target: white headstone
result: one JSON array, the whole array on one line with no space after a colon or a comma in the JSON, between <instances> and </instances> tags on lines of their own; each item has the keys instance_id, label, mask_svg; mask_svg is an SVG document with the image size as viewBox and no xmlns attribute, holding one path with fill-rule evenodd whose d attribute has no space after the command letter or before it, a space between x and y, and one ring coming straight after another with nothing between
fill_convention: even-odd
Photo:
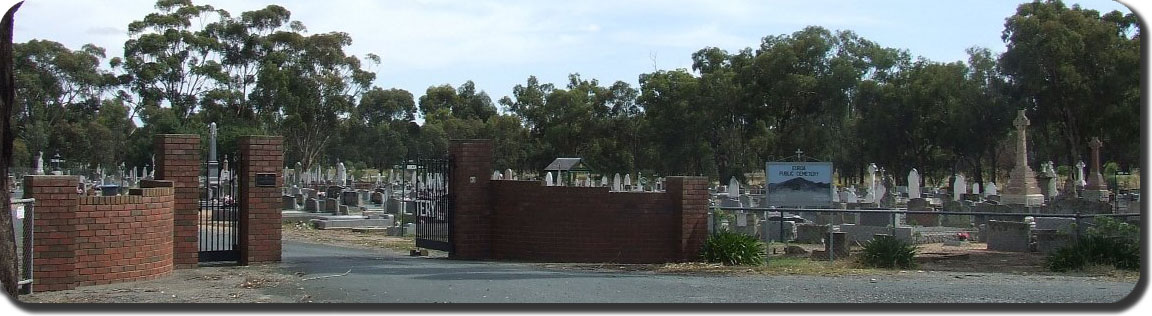
<instances>
[{"instance_id":1,"label":"white headstone","mask_svg":"<svg viewBox=\"0 0 1152 316\"><path fill-rule=\"evenodd\" d=\"M858 203L858 197L854 191L852 190L845 190L840 192L840 198L841 202L848 203Z\"/></svg>"},{"instance_id":2,"label":"white headstone","mask_svg":"<svg viewBox=\"0 0 1152 316\"><path fill-rule=\"evenodd\" d=\"M621 175L618 173L613 177L612 191L623 191L623 184L621 179Z\"/></svg>"},{"instance_id":3,"label":"white headstone","mask_svg":"<svg viewBox=\"0 0 1152 316\"><path fill-rule=\"evenodd\" d=\"M833 203L837 203L841 202L840 195L835 184L830 184L831 191L832 195L832 201Z\"/></svg>"},{"instance_id":4,"label":"white headstone","mask_svg":"<svg viewBox=\"0 0 1152 316\"><path fill-rule=\"evenodd\" d=\"M728 197L731 199L735 199L739 198L740 194L740 188L741 184L734 176L730 178L728 189Z\"/></svg>"},{"instance_id":5,"label":"white headstone","mask_svg":"<svg viewBox=\"0 0 1152 316\"><path fill-rule=\"evenodd\" d=\"M609 187L609 180L607 176L601 176L601 187Z\"/></svg>"},{"instance_id":6,"label":"white headstone","mask_svg":"<svg viewBox=\"0 0 1152 316\"><path fill-rule=\"evenodd\" d=\"M953 185L953 189L954 201L959 201L962 199L962 195L966 193L967 183L966 185L965 179L963 175L957 175Z\"/></svg>"},{"instance_id":7,"label":"white headstone","mask_svg":"<svg viewBox=\"0 0 1152 316\"><path fill-rule=\"evenodd\" d=\"M980 193L980 187L978 182L974 183L972 183L971 192L972 194L976 194L979 195Z\"/></svg>"},{"instance_id":8,"label":"white headstone","mask_svg":"<svg viewBox=\"0 0 1152 316\"><path fill-rule=\"evenodd\" d=\"M1048 192L1045 192L1049 199L1053 198L1059 195L1059 192L1057 188L1058 180L1058 176L1055 171L1053 162L1049 160L1045 173L1048 178L1049 176L1048 185Z\"/></svg>"},{"instance_id":9,"label":"white headstone","mask_svg":"<svg viewBox=\"0 0 1152 316\"><path fill-rule=\"evenodd\" d=\"M499 180L503 179L503 175L498 171L494 171L492 175L491 180Z\"/></svg>"},{"instance_id":10,"label":"white headstone","mask_svg":"<svg viewBox=\"0 0 1152 316\"><path fill-rule=\"evenodd\" d=\"M43 153L42 151L38 153L35 168L35 174L38 175L42 175L44 174L44 168Z\"/></svg>"},{"instance_id":11,"label":"white headstone","mask_svg":"<svg viewBox=\"0 0 1152 316\"><path fill-rule=\"evenodd\" d=\"M346 185L348 181L348 177L347 170L343 162L339 162L337 166L338 180L341 186L342 185Z\"/></svg>"},{"instance_id":12,"label":"white headstone","mask_svg":"<svg viewBox=\"0 0 1152 316\"><path fill-rule=\"evenodd\" d=\"M908 178L908 194L910 199L921 198L921 189L920 176L914 167L909 173Z\"/></svg>"},{"instance_id":13,"label":"white headstone","mask_svg":"<svg viewBox=\"0 0 1152 316\"><path fill-rule=\"evenodd\" d=\"M865 185L868 189L868 193L865 197L865 203L872 203L877 201L875 200L869 199L869 195L875 198L878 198L878 196L872 193L876 192L877 188L878 181L876 177L876 172L880 169L874 164L876 163L871 163L867 168L868 176L867 181Z\"/></svg>"},{"instance_id":14,"label":"white headstone","mask_svg":"<svg viewBox=\"0 0 1152 316\"><path fill-rule=\"evenodd\" d=\"M624 177L623 183L624 187L621 190L621 191L632 186L632 183L631 179L630 174L625 174Z\"/></svg>"},{"instance_id":15,"label":"white headstone","mask_svg":"<svg viewBox=\"0 0 1152 316\"><path fill-rule=\"evenodd\" d=\"M985 186L985 190L984 194L985 196L994 195L998 195L998 188L994 182L988 182Z\"/></svg>"},{"instance_id":16,"label":"white headstone","mask_svg":"<svg viewBox=\"0 0 1152 316\"><path fill-rule=\"evenodd\" d=\"M554 180L551 172L547 172L546 174L545 181L547 186L554 186Z\"/></svg>"},{"instance_id":17,"label":"white headstone","mask_svg":"<svg viewBox=\"0 0 1152 316\"><path fill-rule=\"evenodd\" d=\"M504 176L504 180L513 180L513 173L512 169L506 169L505 172Z\"/></svg>"}]
</instances>

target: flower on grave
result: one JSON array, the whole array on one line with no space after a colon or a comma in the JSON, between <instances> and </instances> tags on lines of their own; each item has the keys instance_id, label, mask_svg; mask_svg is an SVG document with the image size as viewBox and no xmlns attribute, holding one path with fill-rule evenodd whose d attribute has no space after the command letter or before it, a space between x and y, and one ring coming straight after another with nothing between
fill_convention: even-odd
<instances>
[{"instance_id":1,"label":"flower on grave","mask_svg":"<svg viewBox=\"0 0 1152 316\"><path fill-rule=\"evenodd\" d=\"M966 241L970 237L968 233L966 232L961 232L956 234L957 240L962 241Z\"/></svg>"}]
</instances>

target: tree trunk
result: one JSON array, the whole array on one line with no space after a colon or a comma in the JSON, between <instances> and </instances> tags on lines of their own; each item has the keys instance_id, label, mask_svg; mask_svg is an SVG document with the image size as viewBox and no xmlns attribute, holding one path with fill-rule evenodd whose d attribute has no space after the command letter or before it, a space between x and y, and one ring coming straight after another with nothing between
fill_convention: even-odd
<instances>
[{"instance_id":1,"label":"tree trunk","mask_svg":"<svg viewBox=\"0 0 1152 316\"><path fill-rule=\"evenodd\" d=\"M18 265L12 214L11 208L8 176L9 166L11 160L14 137L11 126L11 119L14 97L13 66L13 19L15 13L23 3L19 2L7 11L0 23L0 116L0 143L3 147L0 151L0 202L4 205L0 214L0 282L4 286L4 291L14 298L18 296Z\"/></svg>"}]
</instances>

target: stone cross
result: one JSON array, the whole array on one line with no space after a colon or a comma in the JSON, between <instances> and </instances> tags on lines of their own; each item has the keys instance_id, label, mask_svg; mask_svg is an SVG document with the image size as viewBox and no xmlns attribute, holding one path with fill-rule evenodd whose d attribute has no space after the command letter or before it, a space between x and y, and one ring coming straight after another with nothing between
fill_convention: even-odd
<instances>
[{"instance_id":1,"label":"stone cross","mask_svg":"<svg viewBox=\"0 0 1152 316\"><path fill-rule=\"evenodd\" d=\"M1108 190L1101 172L1100 149L1103 145L1098 137L1093 137L1089 143L1091 150L1091 167L1086 186L1086 190Z\"/></svg>"},{"instance_id":2,"label":"stone cross","mask_svg":"<svg viewBox=\"0 0 1152 316\"><path fill-rule=\"evenodd\" d=\"M1016 150L1015 165L1010 174L1009 180L1004 190L1005 191L1001 199L1001 203L1007 205L1024 205L1028 207L1041 206L1044 201L1044 195L1042 195L1034 173L1028 165L1027 156L1028 151L1027 142L1027 128L1030 124L1025 114L1026 110L1019 110L1017 118L1012 122L1017 129Z\"/></svg>"}]
</instances>

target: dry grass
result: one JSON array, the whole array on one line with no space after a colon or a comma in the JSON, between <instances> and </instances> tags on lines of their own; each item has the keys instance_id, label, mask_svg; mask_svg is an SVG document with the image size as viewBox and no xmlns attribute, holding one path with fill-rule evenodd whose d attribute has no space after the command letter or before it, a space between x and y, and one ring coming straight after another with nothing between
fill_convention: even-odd
<instances>
[{"instance_id":1,"label":"dry grass","mask_svg":"<svg viewBox=\"0 0 1152 316\"><path fill-rule=\"evenodd\" d=\"M283 225L282 236L283 240L291 240L356 248L385 249L406 253L410 250L415 248L415 240L411 237L399 237L387 236L382 232L371 232L361 233L348 230L318 230L305 223L287 223Z\"/></svg>"},{"instance_id":2,"label":"dry grass","mask_svg":"<svg viewBox=\"0 0 1152 316\"><path fill-rule=\"evenodd\" d=\"M871 275L896 273L896 270L888 270L868 268L860 266L853 260L822 261L814 260L804 257L790 257L778 256L768 258L767 264L760 266L724 266L719 264L701 263L676 263L663 265L653 271L662 273L713 274L774 275L842 276L851 275Z\"/></svg>"}]
</instances>

